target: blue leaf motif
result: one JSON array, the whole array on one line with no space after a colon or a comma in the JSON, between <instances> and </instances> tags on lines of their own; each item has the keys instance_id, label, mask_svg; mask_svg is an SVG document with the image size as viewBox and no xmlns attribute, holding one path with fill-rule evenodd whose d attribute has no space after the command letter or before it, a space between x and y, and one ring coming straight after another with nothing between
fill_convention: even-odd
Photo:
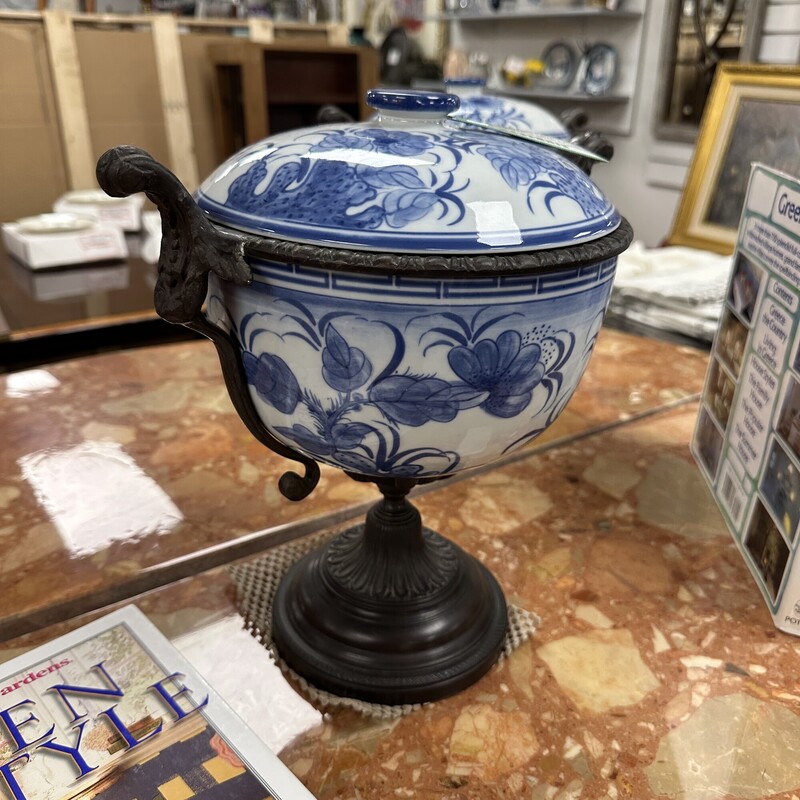
<instances>
[{"instance_id":1,"label":"blue leaf motif","mask_svg":"<svg viewBox=\"0 0 800 800\"><path fill-rule=\"evenodd\" d=\"M326 346L322 351L323 376L327 384L338 391L346 392L354 390L363 385L369 378L372 372L372 364L361 349L349 347L346 341L335 329L333 325L329 324L326 330L325 338Z\"/></svg>"},{"instance_id":2,"label":"blue leaf motif","mask_svg":"<svg viewBox=\"0 0 800 800\"><path fill-rule=\"evenodd\" d=\"M431 145L429 139L422 135L400 130L388 130L381 128L370 128L368 129L352 129L348 131L334 131L325 133L322 139L310 148L310 152L323 151L331 151L341 149L354 149L393 154L403 156L412 156L419 155L429 149Z\"/></svg>"},{"instance_id":3,"label":"blue leaf motif","mask_svg":"<svg viewBox=\"0 0 800 800\"><path fill-rule=\"evenodd\" d=\"M520 159L516 159L512 158L504 162L500 169L500 174L509 186L515 189L519 186L529 183L535 176L535 172L530 166Z\"/></svg>"},{"instance_id":4,"label":"blue leaf motif","mask_svg":"<svg viewBox=\"0 0 800 800\"><path fill-rule=\"evenodd\" d=\"M459 410L463 410L478 406L486 399L486 392L477 390L465 384L453 384L450 386L449 399L458 405Z\"/></svg>"},{"instance_id":5,"label":"blue leaf motif","mask_svg":"<svg viewBox=\"0 0 800 800\"><path fill-rule=\"evenodd\" d=\"M411 222L422 218L429 212L430 208L438 202L439 198L434 192L424 191L413 191L397 190L388 194L384 202L384 208L386 212L386 221L389 226L396 228L400 228Z\"/></svg>"},{"instance_id":6,"label":"blue leaf motif","mask_svg":"<svg viewBox=\"0 0 800 800\"><path fill-rule=\"evenodd\" d=\"M425 189L426 185L413 168L403 165L398 165L381 168L367 167L359 167L359 176L369 185L375 188L398 186L408 189Z\"/></svg>"},{"instance_id":7,"label":"blue leaf motif","mask_svg":"<svg viewBox=\"0 0 800 800\"><path fill-rule=\"evenodd\" d=\"M259 397L283 413L293 413L301 397L301 389L292 371L283 359L273 354L263 353L257 358L250 351L242 351L242 358L248 382L254 386Z\"/></svg>"},{"instance_id":8,"label":"blue leaf motif","mask_svg":"<svg viewBox=\"0 0 800 800\"><path fill-rule=\"evenodd\" d=\"M400 130L390 130L382 128L376 128L359 131L359 134L370 141L369 149L384 153L405 156L415 156L426 152L430 146L430 140L423 135Z\"/></svg>"},{"instance_id":9,"label":"blue leaf motif","mask_svg":"<svg viewBox=\"0 0 800 800\"><path fill-rule=\"evenodd\" d=\"M333 446L326 441L318 434L301 424L295 422L292 427L276 426L275 430L281 435L293 442L302 449L316 456L330 456L334 450Z\"/></svg>"},{"instance_id":10,"label":"blue leaf motif","mask_svg":"<svg viewBox=\"0 0 800 800\"><path fill-rule=\"evenodd\" d=\"M530 130L532 126L527 122L523 114L512 105L497 98L482 96L463 98L459 113L470 118L474 117L482 122L503 127Z\"/></svg>"},{"instance_id":11,"label":"blue leaf motif","mask_svg":"<svg viewBox=\"0 0 800 800\"><path fill-rule=\"evenodd\" d=\"M384 213L379 206L370 206L361 212L347 217L348 223L359 229L372 230L380 227L384 218Z\"/></svg>"},{"instance_id":12,"label":"blue leaf motif","mask_svg":"<svg viewBox=\"0 0 800 800\"><path fill-rule=\"evenodd\" d=\"M455 418L460 409L476 404L485 397L485 393L463 384L451 384L441 379L394 375L383 380L370 387L369 398L387 418L397 423L418 427L430 421L448 422Z\"/></svg>"}]
</instances>

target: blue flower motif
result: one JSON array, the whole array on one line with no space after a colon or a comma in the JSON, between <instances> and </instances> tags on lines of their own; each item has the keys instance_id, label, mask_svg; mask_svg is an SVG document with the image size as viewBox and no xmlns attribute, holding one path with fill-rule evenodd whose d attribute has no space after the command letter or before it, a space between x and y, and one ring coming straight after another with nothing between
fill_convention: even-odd
<instances>
[{"instance_id":1,"label":"blue flower motif","mask_svg":"<svg viewBox=\"0 0 800 800\"><path fill-rule=\"evenodd\" d=\"M372 364L361 349L350 347L345 340L335 329L333 325L329 324L326 329L325 338L326 345L322 352L323 376L327 384L338 391L347 392L357 389L368 380L372 372Z\"/></svg>"},{"instance_id":2,"label":"blue flower motif","mask_svg":"<svg viewBox=\"0 0 800 800\"><path fill-rule=\"evenodd\" d=\"M437 378L405 375L392 375L374 384L369 390L369 398L387 418L396 423L416 427L420 426L430 421L448 422L455 418L460 410L478 404L486 394L463 384L453 384Z\"/></svg>"},{"instance_id":3,"label":"blue flower motif","mask_svg":"<svg viewBox=\"0 0 800 800\"><path fill-rule=\"evenodd\" d=\"M322 140L310 148L310 152L329 151L343 149L356 149L403 156L417 156L425 152L430 148L432 144L426 136L405 131L377 128L338 131L326 134Z\"/></svg>"},{"instance_id":4,"label":"blue flower motif","mask_svg":"<svg viewBox=\"0 0 800 800\"><path fill-rule=\"evenodd\" d=\"M364 138L352 132L341 131L327 134L324 139L309 149L313 152L326 151L344 149L366 149Z\"/></svg>"},{"instance_id":5,"label":"blue flower motif","mask_svg":"<svg viewBox=\"0 0 800 800\"><path fill-rule=\"evenodd\" d=\"M270 353L262 353L257 359L250 351L243 351L242 359L248 382L253 385L260 398L280 411L287 414L293 413L301 397L301 389L292 371L283 359Z\"/></svg>"},{"instance_id":6,"label":"blue flower motif","mask_svg":"<svg viewBox=\"0 0 800 800\"><path fill-rule=\"evenodd\" d=\"M495 417L509 418L517 415L531 402L533 390L544 377L545 367L541 359L541 347L537 344L529 344L523 348L520 333L512 330L504 332L495 340L483 339L472 347L462 346L453 347L448 354L448 362L455 373L466 385L489 394L479 406Z\"/></svg>"},{"instance_id":7,"label":"blue flower motif","mask_svg":"<svg viewBox=\"0 0 800 800\"><path fill-rule=\"evenodd\" d=\"M537 165L531 157L530 147L527 151L518 149L514 145L504 144L493 144L479 148L480 154L487 158L491 164L500 174L503 179L511 188L516 189L520 186L530 184L538 174Z\"/></svg>"},{"instance_id":8,"label":"blue flower motif","mask_svg":"<svg viewBox=\"0 0 800 800\"><path fill-rule=\"evenodd\" d=\"M460 116L475 117L481 122L502 127L521 129L531 129L531 125L527 121L522 113L512 105L496 98L479 95L463 99L459 110Z\"/></svg>"}]
</instances>

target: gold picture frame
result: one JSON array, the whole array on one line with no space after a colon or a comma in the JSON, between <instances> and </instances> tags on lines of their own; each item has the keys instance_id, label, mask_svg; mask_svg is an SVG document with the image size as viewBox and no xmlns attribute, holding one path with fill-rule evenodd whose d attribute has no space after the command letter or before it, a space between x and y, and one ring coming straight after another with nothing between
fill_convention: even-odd
<instances>
[{"instance_id":1,"label":"gold picture frame","mask_svg":"<svg viewBox=\"0 0 800 800\"><path fill-rule=\"evenodd\" d=\"M728 254L735 249L739 221L752 162L757 161L794 175L800 175L800 67L722 63L718 67L701 123L695 148L678 210L668 241L670 245L683 245Z\"/></svg>"}]
</instances>

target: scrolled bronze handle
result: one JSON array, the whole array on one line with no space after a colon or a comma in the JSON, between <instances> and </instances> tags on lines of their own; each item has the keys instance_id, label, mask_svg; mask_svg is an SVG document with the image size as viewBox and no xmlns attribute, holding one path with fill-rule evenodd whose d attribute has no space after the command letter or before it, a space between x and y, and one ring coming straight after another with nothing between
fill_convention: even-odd
<instances>
[{"instance_id":1,"label":"scrolled bronze handle","mask_svg":"<svg viewBox=\"0 0 800 800\"><path fill-rule=\"evenodd\" d=\"M106 193L117 198L143 192L158 207L162 222L162 238L154 300L156 313L168 322L185 325L210 339L216 347L228 391L236 411L255 438L278 455L301 463L305 468L303 476L288 471L280 478L279 489L289 500L301 500L313 491L319 480L319 466L315 461L277 440L263 423L251 397L238 343L233 335L209 321L202 310L208 291L208 273L213 272L224 280L245 286L252 281L252 272L245 258L245 249L258 243L258 238L216 228L208 219L176 176L146 152L133 146L118 146L107 151L98 161L96 173L99 184Z\"/></svg>"},{"instance_id":2,"label":"scrolled bronze handle","mask_svg":"<svg viewBox=\"0 0 800 800\"><path fill-rule=\"evenodd\" d=\"M207 218L175 175L145 151L132 146L120 146L108 150L98 161L96 173L101 188L112 197L124 197L142 191L158 207L162 220L162 239L158 275L154 296L155 307L159 316L172 323L188 323L198 316L206 297L208 285L208 272L213 271L221 278L239 284L248 284L252 279L252 273L244 257L244 249L254 238L216 228Z\"/></svg>"}]
</instances>

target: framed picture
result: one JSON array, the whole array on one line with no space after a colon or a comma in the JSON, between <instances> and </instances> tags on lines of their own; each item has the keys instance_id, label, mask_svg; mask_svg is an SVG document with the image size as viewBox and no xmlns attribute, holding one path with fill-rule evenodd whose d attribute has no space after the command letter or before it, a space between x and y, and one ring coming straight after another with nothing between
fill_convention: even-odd
<instances>
[{"instance_id":1,"label":"framed picture","mask_svg":"<svg viewBox=\"0 0 800 800\"><path fill-rule=\"evenodd\" d=\"M695 150L672 231L668 238L669 244L690 246L726 254L733 252L752 161L757 161L796 176L800 174L800 67L722 63L718 67L700 127Z\"/></svg>"}]
</instances>

